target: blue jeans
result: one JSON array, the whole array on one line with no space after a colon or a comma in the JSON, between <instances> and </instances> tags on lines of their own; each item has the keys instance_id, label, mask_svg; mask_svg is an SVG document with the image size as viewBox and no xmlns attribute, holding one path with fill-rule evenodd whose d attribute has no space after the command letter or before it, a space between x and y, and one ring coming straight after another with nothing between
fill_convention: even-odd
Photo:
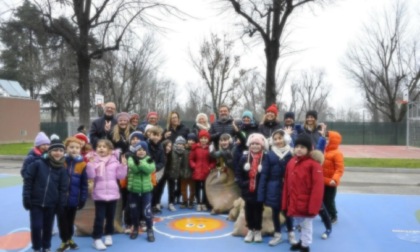
<instances>
[{"instance_id":1,"label":"blue jeans","mask_svg":"<svg viewBox=\"0 0 420 252\"><path fill-rule=\"evenodd\" d=\"M51 247L51 242L52 232L54 220L55 209L51 207L32 206L30 210L30 218L32 246L33 250L50 249Z\"/></svg>"},{"instance_id":2,"label":"blue jeans","mask_svg":"<svg viewBox=\"0 0 420 252\"><path fill-rule=\"evenodd\" d=\"M144 217L143 218L146 222L147 229L152 229L153 223L153 215L151 210L152 196L152 192L142 193L137 193L129 192L128 197L131 217L132 223L133 221L134 230L138 230L140 217Z\"/></svg>"},{"instance_id":3,"label":"blue jeans","mask_svg":"<svg viewBox=\"0 0 420 252\"><path fill-rule=\"evenodd\" d=\"M112 235L114 231L114 220L117 201L115 200L113 201L95 201L95 217L92 237L95 239L99 239L103 236L103 231L104 221L106 222L105 225L105 235Z\"/></svg>"},{"instance_id":4,"label":"blue jeans","mask_svg":"<svg viewBox=\"0 0 420 252\"><path fill-rule=\"evenodd\" d=\"M275 232L280 232L281 234L281 225L279 217L280 212L281 212L279 208L273 208L272 206L272 218ZM289 232L293 231L293 220L290 216L289 218L284 212L285 219L286 218L285 222L288 233Z\"/></svg>"}]
</instances>

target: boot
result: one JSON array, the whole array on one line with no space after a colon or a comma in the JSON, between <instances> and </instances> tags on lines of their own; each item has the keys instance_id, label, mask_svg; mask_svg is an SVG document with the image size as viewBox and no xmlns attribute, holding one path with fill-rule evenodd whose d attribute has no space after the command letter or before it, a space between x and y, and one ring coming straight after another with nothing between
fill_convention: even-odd
<instances>
[{"instance_id":1,"label":"boot","mask_svg":"<svg viewBox=\"0 0 420 252\"><path fill-rule=\"evenodd\" d=\"M308 247L304 247L302 246L300 250L300 252L309 252L310 250L308 245Z\"/></svg>"},{"instance_id":2,"label":"boot","mask_svg":"<svg viewBox=\"0 0 420 252\"><path fill-rule=\"evenodd\" d=\"M154 242L155 240L153 229L148 229L147 232L147 240L150 242Z\"/></svg>"},{"instance_id":3,"label":"boot","mask_svg":"<svg viewBox=\"0 0 420 252\"><path fill-rule=\"evenodd\" d=\"M302 248L301 241L300 241L297 243L292 245L290 248L291 251L298 251Z\"/></svg>"},{"instance_id":4,"label":"boot","mask_svg":"<svg viewBox=\"0 0 420 252\"><path fill-rule=\"evenodd\" d=\"M137 228L133 229L133 230L130 235L130 239L134 240L135 239L138 237L138 228Z\"/></svg>"}]
</instances>

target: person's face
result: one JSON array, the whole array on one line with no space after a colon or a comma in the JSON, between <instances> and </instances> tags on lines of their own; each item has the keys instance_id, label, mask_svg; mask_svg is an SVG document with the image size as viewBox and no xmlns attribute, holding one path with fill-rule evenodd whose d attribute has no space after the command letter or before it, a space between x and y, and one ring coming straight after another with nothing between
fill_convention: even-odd
<instances>
[{"instance_id":1,"label":"person's face","mask_svg":"<svg viewBox=\"0 0 420 252\"><path fill-rule=\"evenodd\" d=\"M294 121L292 118L287 118L284 120L285 126L289 126L293 125Z\"/></svg>"},{"instance_id":2,"label":"person's face","mask_svg":"<svg viewBox=\"0 0 420 252\"><path fill-rule=\"evenodd\" d=\"M128 118L121 117L120 119L119 117L117 124L118 122L118 127L122 129L126 129L128 125L129 121L129 120L126 119Z\"/></svg>"},{"instance_id":3,"label":"person's face","mask_svg":"<svg viewBox=\"0 0 420 252\"><path fill-rule=\"evenodd\" d=\"M190 147L191 146L196 143L194 140L190 139L188 141L187 139L187 143Z\"/></svg>"},{"instance_id":4,"label":"person's face","mask_svg":"<svg viewBox=\"0 0 420 252\"><path fill-rule=\"evenodd\" d=\"M285 146L285 144L283 136L280 134L278 133L274 135L273 138L273 142L274 146L279 147L280 147L280 148Z\"/></svg>"},{"instance_id":5,"label":"person's face","mask_svg":"<svg viewBox=\"0 0 420 252\"><path fill-rule=\"evenodd\" d=\"M108 116L113 116L115 114L116 108L115 104L111 102L110 103L106 103L105 105L105 109L104 113Z\"/></svg>"},{"instance_id":6,"label":"person's face","mask_svg":"<svg viewBox=\"0 0 420 252\"><path fill-rule=\"evenodd\" d=\"M76 142L70 142L66 148L66 152L72 157L76 157L80 155L81 147L82 147L81 144L80 144Z\"/></svg>"},{"instance_id":7,"label":"person's face","mask_svg":"<svg viewBox=\"0 0 420 252\"><path fill-rule=\"evenodd\" d=\"M202 116L201 115L198 119L198 123L201 124L205 124L206 122L205 118Z\"/></svg>"},{"instance_id":8,"label":"person's face","mask_svg":"<svg viewBox=\"0 0 420 252\"><path fill-rule=\"evenodd\" d=\"M170 152L172 148L172 143L168 143L166 146L165 151L166 154Z\"/></svg>"},{"instance_id":9,"label":"person's face","mask_svg":"<svg viewBox=\"0 0 420 252\"><path fill-rule=\"evenodd\" d=\"M144 158L147 154L147 152L142 148L141 147L138 151L137 149L136 156L140 158Z\"/></svg>"},{"instance_id":10,"label":"person's face","mask_svg":"<svg viewBox=\"0 0 420 252\"><path fill-rule=\"evenodd\" d=\"M262 151L262 146L258 143L251 143L250 147L249 148L252 153L258 153Z\"/></svg>"},{"instance_id":11,"label":"person's face","mask_svg":"<svg viewBox=\"0 0 420 252\"><path fill-rule=\"evenodd\" d=\"M172 126L176 126L179 125L179 119L177 114L174 113L171 115L170 122Z\"/></svg>"},{"instance_id":12,"label":"person's face","mask_svg":"<svg viewBox=\"0 0 420 252\"><path fill-rule=\"evenodd\" d=\"M55 148L49 153L51 153L51 157L55 160L57 161L61 159L64 155L64 150L61 148Z\"/></svg>"},{"instance_id":13,"label":"person's face","mask_svg":"<svg viewBox=\"0 0 420 252\"><path fill-rule=\"evenodd\" d=\"M148 123L152 125L156 125L157 124L157 120L158 120L157 116L152 115L152 117L151 115L148 119Z\"/></svg>"},{"instance_id":14,"label":"person's face","mask_svg":"<svg viewBox=\"0 0 420 252\"><path fill-rule=\"evenodd\" d=\"M38 146L38 149L42 152L44 152L48 150L49 145L48 144L45 144Z\"/></svg>"},{"instance_id":15,"label":"person's face","mask_svg":"<svg viewBox=\"0 0 420 252\"><path fill-rule=\"evenodd\" d=\"M296 145L294 149L294 152L296 156L300 157L304 156L308 154L308 150L305 146L301 145Z\"/></svg>"},{"instance_id":16,"label":"person's face","mask_svg":"<svg viewBox=\"0 0 420 252\"><path fill-rule=\"evenodd\" d=\"M230 144L228 139L220 139L219 142L220 147L223 149L227 149L229 147L229 143Z\"/></svg>"},{"instance_id":17,"label":"person's face","mask_svg":"<svg viewBox=\"0 0 420 252\"><path fill-rule=\"evenodd\" d=\"M312 126L315 125L315 118L312 116L310 115L306 117L306 122L307 124Z\"/></svg>"},{"instance_id":18,"label":"person's face","mask_svg":"<svg viewBox=\"0 0 420 252\"><path fill-rule=\"evenodd\" d=\"M243 124L250 124L251 123L251 119L248 117L243 117L242 120Z\"/></svg>"},{"instance_id":19,"label":"person's face","mask_svg":"<svg viewBox=\"0 0 420 252\"><path fill-rule=\"evenodd\" d=\"M130 145L133 146L134 146L141 141L140 139L135 136L133 137L132 138L130 142Z\"/></svg>"},{"instance_id":20,"label":"person's face","mask_svg":"<svg viewBox=\"0 0 420 252\"><path fill-rule=\"evenodd\" d=\"M130 122L133 127L137 127L139 123L139 119L136 118L132 118Z\"/></svg>"},{"instance_id":21,"label":"person's face","mask_svg":"<svg viewBox=\"0 0 420 252\"><path fill-rule=\"evenodd\" d=\"M159 142L161 138L162 137L158 134L151 133L150 136L151 142L152 140L155 144Z\"/></svg>"},{"instance_id":22,"label":"person's face","mask_svg":"<svg viewBox=\"0 0 420 252\"><path fill-rule=\"evenodd\" d=\"M219 110L219 117L222 118L227 118L229 116L229 112L228 108L224 107L221 107Z\"/></svg>"},{"instance_id":23,"label":"person's face","mask_svg":"<svg viewBox=\"0 0 420 252\"><path fill-rule=\"evenodd\" d=\"M105 143L101 142L99 144L98 142L97 149L97 153L100 157L104 157L108 156L111 152L111 151Z\"/></svg>"},{"instance_id":24,"label":"person's face","mask_svg":"<svg viewBox=\"0 0 420 252\"><path fill-rule=\"evenodd\" d=\"M266 119L269 121L271 121L275 119L275 114L271 112L267 112L266 115Z\"/></svg>"},{"instance_id":25,"label":"person's face","mask_svg":"<svg viewBox=\"0 0 420 252\"><path fill-rule=\"evenodd\" d=\"M201 145L207 145L209 141L210 140L206 137L201 137L199 141L200 141Z\"/></svg>"}]
</instances>

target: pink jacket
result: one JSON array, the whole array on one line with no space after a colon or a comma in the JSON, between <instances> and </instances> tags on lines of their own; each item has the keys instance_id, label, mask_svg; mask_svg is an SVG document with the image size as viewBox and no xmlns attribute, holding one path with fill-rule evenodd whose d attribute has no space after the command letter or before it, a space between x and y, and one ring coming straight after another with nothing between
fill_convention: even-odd
<instances>
[{"instance_id":1,"label":"pink jacket","mask_svg":"<svg viewBox=\"0 0 420 252\"><path fill-rule=\"evenodd\" d=\"M118 154L114 152L110 157L103 166L101 160L102 158L97 155L94 155L94 160L87 164L87 174L89 179L94 179L93 200L98 201L109 201L116 200L120 198L119 188L117 179L122 179L126 177L127 173L127 166L120 163L117 158Z\"/></svg>"}]
</instances>

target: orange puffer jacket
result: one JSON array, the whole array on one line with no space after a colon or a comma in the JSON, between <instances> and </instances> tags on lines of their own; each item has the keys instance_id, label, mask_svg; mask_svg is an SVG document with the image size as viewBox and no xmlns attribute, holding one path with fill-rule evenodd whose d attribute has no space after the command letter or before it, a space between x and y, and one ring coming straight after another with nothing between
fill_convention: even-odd
<instances>
[{"instance_id":1,"label":"orange puffer jacket","mask_svg":"<svg viewBox=\"0 0 420 252\"><path fill-rule=\"evenodd\" d=\"M338 148L341 143L342 139L341 135L335 131L329 131L329 142L326 148L325 154L325 159L323 165L324 184L330 186L331 179L335 181L337 187L340 183L340 180L343 174L344 170L344 160L342 152Z\"/></svg>"}]
</instances>

